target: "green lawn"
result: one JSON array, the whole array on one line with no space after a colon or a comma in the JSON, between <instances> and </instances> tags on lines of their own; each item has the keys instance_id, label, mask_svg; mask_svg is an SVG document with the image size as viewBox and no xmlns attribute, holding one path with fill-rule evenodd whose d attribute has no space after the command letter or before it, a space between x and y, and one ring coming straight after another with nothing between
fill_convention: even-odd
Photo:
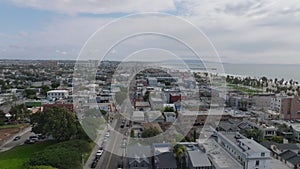
<instances>
[{"instance_id":1,"label":"green lawn","mask_svg":"<svg viewBox=\"0 0 300 169\"><path fill-rule=\"evenodd\" d=\"M251 89L247 87L240 86L231 84L227 85L229 86L236 90L240 90L239 91L247 93L251 95L251 94L260 93L264 91L260 88Z\"/></svg>"},{"instance_id":2,"label":"green lawn","mask_svg":"<svg viewBox=\"0 0 300 169\"><path fill-rule=\"evenodd\" d=\"M8 151L0 153L0 168L3 169L22 169L24 168L23 165L28 159L34 155L34 153L39 151L43 150L50 145L54 144L54 142L40 142L40 143L28 145L24 145L16 147Z\"/></svg>"},{"instance_id":3,"label":"green lawn","mask_svg":"<svg viewBox=\"0 0 300 169\"><path fill-rule=\"evenodd\" d=\"M14 124L10 125L6 125L0 126L0 129L15 128L18 128L24 125L25 124Z\"/></svg>"}]
</instances>

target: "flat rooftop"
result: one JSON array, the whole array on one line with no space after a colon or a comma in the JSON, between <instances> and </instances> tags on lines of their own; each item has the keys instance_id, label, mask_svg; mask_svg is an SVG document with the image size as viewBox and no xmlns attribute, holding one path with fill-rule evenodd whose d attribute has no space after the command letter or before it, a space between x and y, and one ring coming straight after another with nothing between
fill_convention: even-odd
<instances>
[{"instance_id":1,"label":"flat rooftop","mask_svg":"<svg viewBox=\"0 0 300 169\"><path fill-rule=\"evenodd\" d=\"M203 144L205 148L209 158L212 162L216 169L243 169L243 167L225 151L216 141L212 139L209 139Z\"/></svg>"},{"instance_id":2,"label":"flat rooftop","mask_svg":"<svg viewBox=\"0 0 300 169\"><path fill-rule=\"evenodd\" d=\"M263 152L270 151L267 149L263 146L255 141L251 139L249 139L240 134L239 133L240 138L236 138L236 132L230 132L226 133L220 133L229 140L236 145L237 148L241 150L241 152L247 152L248 154L252 154L256 152ZM241 142L246 145L246 146L250 148L250 150L244 150L239 146L239 142Z\"/></svg>"},{"instance_id":3,"label":"flat rooftop","mask_svg":"<svg viewBox=\"0 0 300 169\"><path fill-rule=\"evenodd\" d=\"M194 168L195 167L203 167L212 166L212 165L208 158L207 154L200 151L188 151L189 156L192 164Z\"/></svg>"}]
</instances>

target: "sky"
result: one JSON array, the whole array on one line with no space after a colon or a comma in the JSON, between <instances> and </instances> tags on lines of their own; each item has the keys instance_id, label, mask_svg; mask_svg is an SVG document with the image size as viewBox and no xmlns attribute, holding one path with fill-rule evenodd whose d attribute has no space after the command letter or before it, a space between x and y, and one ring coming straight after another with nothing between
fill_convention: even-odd
<instances>
[{"instance_id":1,"label":"sky","mask_svg":"<svg viewBox=\"0 0 300 169\"><path fill-rule=\"evenodd\" d=\"M298 0L200 0L94 0L0 0L0 59L68 59L75 60L86 45L96 32L101 34L101 28L106 26L109 31L111 22L135 13L138 17L130 17L117 28L111 28L111 32L108 32L107 36L96 36L114 39L117 33L138 29L136 27L147 30L155 29L159 32L159 28L164 29L163 25L172 32L185 36L187 40L197 42L201 39L215 48L222 62L231 63L250 63L300 64L300 4ZM148 48L168 50L172 53L179 53L188 59L190 55L185 48L161 36L141 36L129 39L114 47L108 56L118 58L132 55ZM153 18L138 13L153 12L168 14L186 21L186 24L191 24L203 33L202 37L191 32L184 26L160 16L153 22ZM199 44L200 48L195 49L205 55L209 55L202 51L207 49Z\"/></svg>"}]
</instances>

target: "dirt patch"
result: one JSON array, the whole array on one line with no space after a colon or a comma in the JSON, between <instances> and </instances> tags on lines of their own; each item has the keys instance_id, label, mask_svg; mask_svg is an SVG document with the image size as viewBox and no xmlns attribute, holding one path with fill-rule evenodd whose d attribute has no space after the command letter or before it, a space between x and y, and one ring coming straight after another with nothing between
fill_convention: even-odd
<instances>
[{"instance_id":1,"label":"dirt patch","mask_svg":"<svg viewBox=\"0 0 300 169\"><path fill-rule=\"evenodd\" d=\"M27 127L26 125L22 125L22 126L14 128L12 128L0 129L0 145L2 145L5 141L9 139L14 135L21 131L23 129Z\"/></svg>"}]
</instances>

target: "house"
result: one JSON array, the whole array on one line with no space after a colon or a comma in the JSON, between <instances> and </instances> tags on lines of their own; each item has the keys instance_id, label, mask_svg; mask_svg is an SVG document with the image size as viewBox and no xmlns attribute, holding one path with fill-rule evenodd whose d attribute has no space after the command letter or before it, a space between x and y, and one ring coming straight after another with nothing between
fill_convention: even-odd
<instances>
[{"instance_id":1,"label":"house","mask_svg":"<svg viewBox=\"0 0 300 169\"><path fill-rule=\"evenodd\" d=\"M280 154L281 154L286 151L291 151L297 154L298 153L300 149L299 148L296 144L288 143L278 143L270 141L271 142L263 142L261 143L264 147L268 148L271 152L271 154L274 158L279 159L280 159Z\"/></svg>"},{"instance_id":2,"label":"house","mask_svg":"<svg viewBox=\"0 0 300 169\"><path fill-rule=\"evenodd\" d=\"M132 117L132 121L134 122L141 123L145 122L145 116L143 111L133 111Z\"/></svg>"},{"instance_id":3,"label":"house","mask_svg":"<svg viewBox=\"0 0 300 169\"><path fill-rule=\"evenodd\" d=\"M188 151L188 155L187 160L188 160L187 165L188 163L188 169L213 169L213 167L209 159L208 158L207 154L201 151Z\"/></svg>"},{"instance_id":4,"label":"house","mask_svg":"<svg viewBox=\"0 0 300 169\"><path fill-rule=\"evenodd\" d=\"M179 93L170 93L169 95L170 103L169 101L170 104L174 103L178 101L181 101L182 97L181 99L181 94Z\"/></svg>"},{"instance_id":5,"label":"house","mask_svg":"<svg viewBox=\"0 0 300 169\"><path fill-rule=\"evenodd\" d=\"M175 156L173 152L173 145L169 143L154 143L152 146L152 150L154 158L154 168L157 169L177 169L177 162Z\"/></svg>"},{"instance_id":6,"label":"house","mask_svg":"<svg viewBox=\"0 0 300 169\"><path fill-rule=\"evenodd\" d=\"M253 127L254 128L259 130L262 131L263 137L264 138L272 138L270 137L276 136L276 134L277 128L274 126L261 122L256 122L258 123L253 122L249 122Z\"/></svg>"},{"instance_id":7,"label":"house","mask_svg":"<svg viewBox=\"0 0 300 169\"><path fill-rule=\"evenodd\" d=\"M287 165L292 168L296 168L295 169L300 167L300 156L296 153L290 150L286 150L288 151L285 151L280 154L279 153L280 160L284 162Z\"/></svg>"},{"instance_id":8,"label":"house","mask_svg":"<svg viewBox=\"0 0 300 169\"><path fill-rule=\"evenodd\" d=\"M163 103L164 103L163 99L161 95L162 95L162 93L156 92L151 92L150 95L149 100L151 107L152 110L162 110L163 108Z\"/></svg>"},{"instance_id":9,"label":"house","mask_svg":"<svg viewBox=\"0 0 300 169\"><path fill-rule=\"evenodd\" d=\"M138 145L130 146L128 146L128 148L126 156L128 157L127 160L127 164L128 169L150 169L152 165L151 164L151 147L149 146L143 146L139 144Z\"/></svg>"},{"instance_id":10,"label":"house","mask_svg":"<svg viewBox=\"0 0 300 169\"><path fill-rule=\"evenodd\" d=\"M161 112L159 111L146 111L145 113L146 121L148 122L161 123L165 122L165 120Z\"/></svg>"},{"instance_id":11,"label":"house","mask_svg":"<svg viewBox=\"0 0 300 169\"><path fill-rule=\"evenodd\" d=\"M176 113L174 112L165 112L162 114L164 114L166 121L167 122L171 122L172 123L176 121L177 120L176 115Z\"/></svg>"},{"instance_id":12,"label":"house","mask_svg":"<svg viewBox=\"0 0 300 169\"><path fill-rule=\"evenodd\" d=\"M155 161L154 163L155 169L177 169L177 163L173 152L167 152L159 154L158 155L154 157Z\"/></svg>"},{"instance_id":13,"label":"house","mask_svg":"<svg viewBox=\"0 0 300 169\"><path fill-rule=\"evenodd\" d=\"M139 111L144 111L151 110L151 107L149 102L140 101L136 101L134 105L135 109Z\"/></svg>"},{"instance_id":14,"label":"house","mask_svg":"<svg viewBox=\"0 0 300 169\"><path fill-rule=\"evenodd\" d=\"M237 126L238 126L238 125L241 121L237 119L235 119L237 120L231 119L227 121L220 121L217 127L217 130L220 131L230 132L234 132L239 130Z\"/></svg>"}]
</instances>

